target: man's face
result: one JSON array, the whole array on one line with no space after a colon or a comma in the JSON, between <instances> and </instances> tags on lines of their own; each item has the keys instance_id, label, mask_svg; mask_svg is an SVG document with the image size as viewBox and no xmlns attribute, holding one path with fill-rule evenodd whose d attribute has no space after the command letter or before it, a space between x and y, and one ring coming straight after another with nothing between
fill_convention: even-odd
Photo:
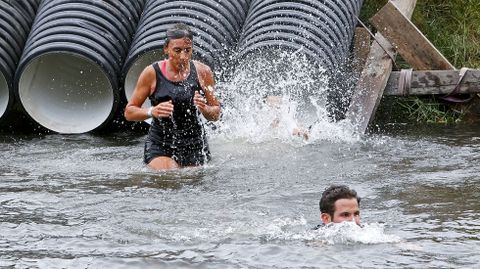
<instances>
[{"instance_id":1,"label":"man's face","mask_svg":"<svg viewBox=\"0 0 480 269\"><path fill-rule=\"evenodd\" d=\"M334 207L335 210L333 216L326 213L322 213L322 221L326 224L332 222L336 223L340 223L344 221L355 221L356 225L360 225L360 212L358 203L356 198L349 199L340 199L335 202Z\"/></svg>"}]
</instances>

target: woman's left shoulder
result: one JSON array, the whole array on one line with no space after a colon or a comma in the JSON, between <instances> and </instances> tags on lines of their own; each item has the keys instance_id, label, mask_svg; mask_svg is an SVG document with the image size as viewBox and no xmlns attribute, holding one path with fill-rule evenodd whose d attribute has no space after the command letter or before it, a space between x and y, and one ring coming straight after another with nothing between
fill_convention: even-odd
<instances>
[{"instance_id":1,"label":"woman's left shoulder","mask_svg":"<svg viewBox=\"0 0 480 269\"><path fill-rule=\"evenodd\" d=\"M201 62L197 61L193 61L194 64L196 69L197 69L198 73L204 75L209 74L213 73L212 72L211 68L207 65Z\"/></svg>"}]
</instances>

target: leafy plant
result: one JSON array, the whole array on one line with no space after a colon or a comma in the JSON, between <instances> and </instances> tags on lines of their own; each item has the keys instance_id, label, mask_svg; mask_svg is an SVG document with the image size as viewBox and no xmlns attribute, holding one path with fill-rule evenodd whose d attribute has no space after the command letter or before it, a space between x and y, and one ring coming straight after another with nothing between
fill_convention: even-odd
<instances>
[{"instance_id":1,"label":"leafy plant","mask_svg":"<svg viewBox=\"0 0 480 269\"><path fill-rule=\"evenodd\" d=\"M476 68L480 68L480 1L476 0L451 0L447 1L435 0L418 0L416 6L412 21L420 30L451 63L458 68L463 67ZM455 123L461 121L467 110L469 105L451 105L443 102L433 96L429 97L420 97L396 98L395 104L403 110L397 113L402 115L407 114L410 119L418 122L441 123ZM382 7L386 4L387 0L365 0L361 12L361 20L368 23L368 19L372 16ZM402 69L408 67L399 56L399 63Z\"/></svg>"},{"instance_id":2,"label":"leafy plant","mask_svg":"<svg viewBox=\"0 0 480 269\"><path fill-rule=\"evenodd\" d=\"M414 23L445 56L454 66L476 68L480 67L480 1L476 0L452 0L448 1L428 0L419 0L413 18Z\"/></svg>"},{"instance_id":3,"label":"leafy plant","mask_svg":"<svg viewBox=\"0 0 480 269\"><path fill-rule=\"evenodd\" d=\"M403 108L406 115L408 115L409 119L417 122L436 123L441 123L445 124L454 123L460 122L465 112L446 108L445 104L435 99L437 98L429 98L409 97L407 98L397 98L395 103L399 107Z\"/></svg>"}]
</instances>

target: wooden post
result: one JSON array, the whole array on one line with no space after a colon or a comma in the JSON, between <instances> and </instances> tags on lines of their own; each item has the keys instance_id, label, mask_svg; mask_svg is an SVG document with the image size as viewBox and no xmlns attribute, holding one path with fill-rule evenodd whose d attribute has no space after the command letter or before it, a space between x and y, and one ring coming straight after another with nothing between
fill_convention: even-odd
<instances>
[{"instance_id":1,"label":"wooden post","mask_svg":"<svg viewBox=\"0 0 480 269\"><path fill-rule=\"evenodd\" d=\"M459 75L460 70L430 70L426 71L413 71L411 79L411 86L408 92L403 92L403 89L398 88L399 83L400 71L392 72L385 89L384 95L395 95L399 96L412 95L422 95L441 94L446 95L452 92L455 88L460 80ZM470 69L465 75L460 85L457 93L461 94L472 93L476 93L480 92L480 70Z\"/></svg>"},{"instance_id":2,"label":"wooden post","mask_svg":"<svg viewBox=\"0 0 480 269\"><path fill-rule=\"evenodd\" d=\"M383 8L370 19L373 26L392 44L395 49L410 66L415 70L454 70L455 68L434 46L420 31L407 17L402 14L399 10L392 2L388 2Z\"/></svg>"},{"instance_id":3,"label":"wooden post","mask_svg":"<svg viewBox=\"0 0 480 269\"><path fill-rule=\"evenodd\" d=\"M360 75L365 65L368 55L370 51L370 42L371 38L368 30L362 27L357 27L355 31L353 47L353 72L358 76Z\"/></svg>"},{"instance_id":4,"label":"wooden post","mask_svg":"<svg viewBox=\"0 0 480 269\"><path fill-rule=\"evenodd\" d=\"M354 131L358 133L365 133L365 132L375 113L392 70L393 63L389 55L383 50L386 49L390 55L395 55L393 46L379 33L377 33L368 57L363 71L355 88L349 108L346 115L346 120L350 122L354 127ZM391 0L396 6L400 12L410 19L416 4L416 0ZM378 45L379 41L382 45Z\"/></svg>"}]
</instances>

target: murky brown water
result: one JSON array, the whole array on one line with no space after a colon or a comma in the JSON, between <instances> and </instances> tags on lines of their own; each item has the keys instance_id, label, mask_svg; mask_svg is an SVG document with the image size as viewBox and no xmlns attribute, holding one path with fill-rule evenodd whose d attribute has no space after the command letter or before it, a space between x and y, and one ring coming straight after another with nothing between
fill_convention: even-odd
<instances>
[{"instance_id":1,"label":"murky brown water","mask_svg":"<svg viewBox=\"0 0 480 269\"><path fill-rule=\"evenodd\" d=\"M395 130L361 139L312 138L308 143L295 138L285 139L272 138L254 141L247 137L231 137L213 134L210 140L214 159L208 166L165 173L152 172L142 165L143 136L138 134L84 135L0 136L0 264L3 268L319 268L478 268L480 264L480 185L478 161L480 157L480 129L460 126L431 128L396 126ZM362 222L368 225L362 230L347 225L328 230L312 231L312 227L319 223L318 200L323 189L333 183L345 183L356 189L362 197Z\"/></svg>"}]
</instances>

